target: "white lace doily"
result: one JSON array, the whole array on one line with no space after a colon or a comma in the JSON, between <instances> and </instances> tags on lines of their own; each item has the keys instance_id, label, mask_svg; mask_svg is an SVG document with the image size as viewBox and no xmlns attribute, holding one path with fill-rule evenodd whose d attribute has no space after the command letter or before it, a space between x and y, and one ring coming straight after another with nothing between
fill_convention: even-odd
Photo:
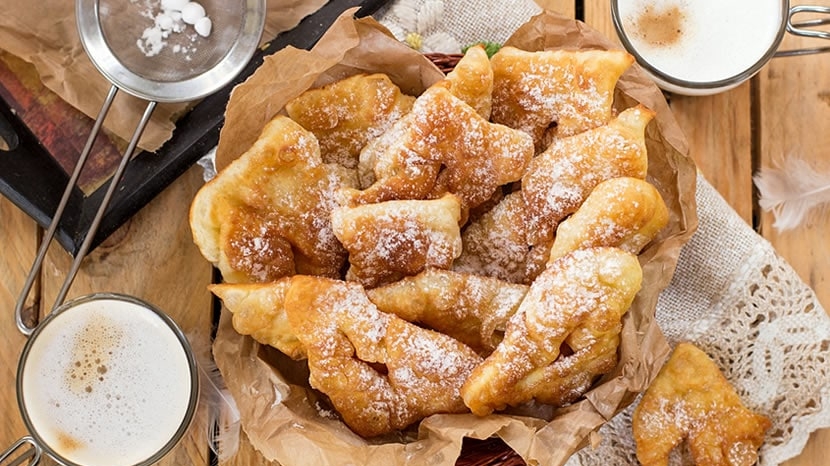
<instances>
[{"instance_id":1,"label":"white lace doily","mask_svg":"<svg viewBox=\"0 0 830 466\"><path fill-rule=\"evenodd\" d=\"M657 317L671 345L683 340L694 342L715 360L749 407L770 417L773 423L760 454L760 466L776 465L799 454L813 431L830 426L830 320L814 294L772 247L743 221L708 182L699 177L697 189L699 224L698 231L682 251L673 281L658 300ZM458 53L461 47L484 40L503 43L515 29L540 10L531 0L508 2L493 0L397 0L375 16L399 38L422 52ZM602 442L595 448L586 448L570 459L569 466L637 464L630 424L632 406L601 429ZM688 464L681 451L673 460L673 464Z\"/></svg>"}]
</instances>

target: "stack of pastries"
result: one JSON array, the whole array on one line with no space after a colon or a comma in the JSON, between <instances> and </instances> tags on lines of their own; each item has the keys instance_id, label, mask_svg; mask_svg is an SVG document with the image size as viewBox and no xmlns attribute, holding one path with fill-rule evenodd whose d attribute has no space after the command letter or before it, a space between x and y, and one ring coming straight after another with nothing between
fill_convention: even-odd
<instances>
[{"instance_id":1,"label":"stack of pastries","mask_svg":"<svg viewBox=\"0 0 830 466\"><path fill-rule=\"evenodd\" d=\"M310 386L326 395L349 428L367 438L407 428L430 414L470 412L482 416L537 402L561 407L579 400L599 378L617 366L622 319L644 283L637 255L660 234L670 214L659 192L647 179L648 161L644 132L655 112L641 105L616 112L613 107L616 82L634 59L624 51L523 51L505 46L490 59L481 47L471 47L452 72L417 96L406 96L385 74L357 75L299 94L264 128L258 141L197 193L189 216L194 240L205 258L221 271L224 282L210 287L232 314L236 331L308 364Z\"/></svg>"}]
</instances>

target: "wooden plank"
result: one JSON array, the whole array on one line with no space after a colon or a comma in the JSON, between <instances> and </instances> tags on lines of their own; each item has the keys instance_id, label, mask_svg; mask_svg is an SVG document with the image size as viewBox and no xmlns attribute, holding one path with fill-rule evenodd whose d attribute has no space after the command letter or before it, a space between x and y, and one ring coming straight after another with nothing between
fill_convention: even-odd
<instances>
[{"instance_id":1,"label":"wooden plank","mask_svg":"<svg viewBox=\"0 0 830 466\"><path fill-rule=\"evenodd\" d=\"M0 196L0 242L3 246L3 252L0 256L0 309L3 313L0 317L0 392L4 394L0 399L0 412L4 413L4 422L0 423L0 452L26 433L16 401L16 373L19 357L26 340L23 334L18 331L15 322L13 310L21 290L30 265L34 259L37 245L37 227L33 221L4 197Z\"/></svg>"},{"instance_id":2,"label":"wooden plank","mask_svg":"<svg viewBox=\"0 0 830 466\"><path fill-rule=\"evenodd\" d=\"M188 171L87 257L69 293L68 299L89 293L106 291L130 294L154 304L172 317L192 341L197 337L205 338L210 335L211 321L211 297L206 288L212 277L212 267L203 258L193 243L188 221L188 213L191 200L202 183L202 169L197 166ZM185 438L160 464L208 464L208 450L203 429L194 424ZM71 262L71 256L54 244L44 262L43 287L44 303L52 304Z\"/></svg>"},{"instance_id":3,"label":"wooden plank","mask_svg":"<svg viewBox=\"0 0 830 466\"><path fill-rule=\"evenodd\" d=\"M608 1L585 0L583 3L584 13L584 19L585 23L604 34L609 38L619 43L612 21L610 2Z\"/></svg>"},{"instance_id":4,"label":"wooden plank","mask_svg":"<svg viewBox=\"0 0 830 466\"><path fill-rule=\"evenodd\" d=\"M669 96L671 108L689 143L690 155L695 161L701 174L725 199L748 224L752 224L753 201L752 178L753 171L751 98L750 83L745 83L731 91L711 96L691 97L676 95Z\"/></svg>"}]
</instances>

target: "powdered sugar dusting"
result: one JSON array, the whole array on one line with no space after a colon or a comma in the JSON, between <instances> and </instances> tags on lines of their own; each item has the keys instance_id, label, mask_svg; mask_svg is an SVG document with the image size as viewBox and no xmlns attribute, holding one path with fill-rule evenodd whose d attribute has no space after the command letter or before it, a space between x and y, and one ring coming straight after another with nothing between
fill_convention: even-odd
<instances>
[{"instance_id":1,"label":"powdered sugar dusting","mask_svg":"<svg viewBox=\"0 0 830 466\"><path fill-rule=\"evenodd\" d=\"M383 311L393 313L410 322L415 322L450 336L458 340L483 354L489 354L501 340L501 333L505 330L508 320L516 311L527 290L527 286L512 284L488 277L430 268L417 275L380 287L368 290L369 299Z\"/></svg>"},{"instance_id":2,"label":"powdered sugar dusting","mask_svg":"<svg viewBox=\"0 0 830 466\"><path fill-rule=\"evenodd\" d=\"M369 287L388 282L410 275L414 275L428 267L449 268L453 261L461 252L462 245L458 224L460 217L460 202L452 194L439 199L431 200L391 201L354 207L342 207L334 210L331 217L335 235L350 253L349 260L351 265L349 276Z\"/></svg>"},{"instance_id":3,"label":"powdered sugar dusting","mask_svg":"<svg viewBox=\"0 0 830 466\"><path fill-rule=\"evenodd\" d=\"M633 122L637 126L629 127L629 116L634 110L625 110L613 123L571 137L558 139L546 150L532 161L522 180L522 194L527 204L529 240L531 244L552 239L554 230L560 221L577 210L594 188L604 180L626 176L644 179L647 171L647 153L643 133L644 129L650 118L642 118Z\"/></svg>"},{"instance_id":4,"label":"powdered sugar dusting","mask_svg":"<svg viewBox=\"0 0 830 466\"><path fill-rule=\"evenodd\" d=\"M332 402L347 424L358 433L369 437L403 428L427 415L438 412L461 412L466 409L459 395L460 386L481 358L468 348L448 336L420 328L395 316L381 312L370 302L361 286L334 280L320 282L311 277L299 279L318 293L314 296L305 295L309 301L296 302L286 308L292 322L298 325L298 337L308 349L311 385L329 396Z\"/></svg>"},{"instance_id":5,"label":"powdered sugar dusting","mask_svg":"<svg viewBox=\"0 0 830 466\"><path fill-rule=\"evenodd\" d=\"M392 136L382 136L383 141L372 144L361 155L361 164L373 163L374 183L353 198L356 203L367 203L398 199L420 199L440 196L448 192L458 196L466 210L486 202L500 186L519 179L533 155L533 144L527 134L501 125L493 124L482 118L475 110L441 86L433 86L417 98L411 111L393 126Z\"/></svg>"},{"instance_id":6,"label":"powdered sugar dusting","mask_svg":"<svg viewBox=\"0 0 830 466\"><path fill-rule=\"evenodd\" d=\"M538 148L543 149L547 131L555 129L556 137L567 137L603 125L611 119L611 107L616 80L631 63L622 51L586 51L578 52L560 51L527 52L510 47L504 47L493 57L494 85L492 117L494 121L524 131L533 136Z\"/></svg>"},{"instance_id":7,"label":"powdered sugar dusting","mask_svg":"<svg viewBox=\"0 0 830 466\"><path fill-rule=\"evenodd\" d=\"M152 20L152 25L144 29L136 44L145 56L150 57L157 55L169 45L168 41L174 34L182 37L169 47L174 53L184 54L185 59L190 60L193 53L197 52L197 42L199 37L209 37L212 28L210 20L205 14L204 8L197 2L192 2L173 0L130 0L132 4L137 4L141 7L140 16ZM192 31L187 27L192 25Z\"/></svg>"},{"instance_id":8,"label":"powdered sugar dusting","mask_svg":"<svg viewBox=\"0 0 830 466\"><path fill-rule=\"evenodd\" d=\"M536 396L532 389L521 390L520 384L533 388L537 384L525 378L542 376L544 372L535 372L550 365L559 357L561 348L566 341L577 350L594 346L603 338L619 333L621 316L627 311L640 287L642 274L635 256L615 248L596 248L576 251L554 262L535 279L517 311L510 320L503 341L466 382L462 393L467 404L476 414L484 414L508 404L513 405L529 401Z\"/></svg>"}]
</instances>

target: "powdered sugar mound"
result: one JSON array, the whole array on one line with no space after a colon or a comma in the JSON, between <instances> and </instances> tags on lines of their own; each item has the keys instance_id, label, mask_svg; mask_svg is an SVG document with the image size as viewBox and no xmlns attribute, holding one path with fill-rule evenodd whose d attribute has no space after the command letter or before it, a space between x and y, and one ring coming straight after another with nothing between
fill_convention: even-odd
<instances>
[{"instance_id":1,"label":"powdered sugar mound","mask_svg":"<svg viewBox=\"0 0 830 466\"><path fill-rule=\"evenodd\" d=\"M180 11L182 15L182 20L186 23L192 25L196 24L196 22L205 17L205 11L203 7L197 2L190 2L183 6L179 11Z\"/></svg>"},{"instance_id":2,"label":"powdered sugar mound","mask_svg":"<svg viewBox=\"0 0 830 466\"><path fill-rule=\"evenodd\" d=\"M197 20L194 24L194 29L199 35L203 37L207 37L210 35L212 28L212 23L210 19L206 16Z\"/></svg>"},{"instance_id":3,"label":"powdered sugar mound","mask_svg":"<svg viewBox=\"0 0 830 466\"><path fill-rule=\"evenodd\" d=\"M203 6L197 2L189 2L185 0L129 0L135 4L142 1L142 9L139 15L153 20L153 25L144 30L141 37L136 41L138 48L148 57L156 56L169 45L168 39L174 34L184 34L185 46L180 43L173 44L170 48L173 52L187 54L187 59L197 50L193 44L199 37L208 37L212 29L212 21L207 17ZM188 30L187 25L193 25L193 31Z\"/></svg>"}]
</instances>

